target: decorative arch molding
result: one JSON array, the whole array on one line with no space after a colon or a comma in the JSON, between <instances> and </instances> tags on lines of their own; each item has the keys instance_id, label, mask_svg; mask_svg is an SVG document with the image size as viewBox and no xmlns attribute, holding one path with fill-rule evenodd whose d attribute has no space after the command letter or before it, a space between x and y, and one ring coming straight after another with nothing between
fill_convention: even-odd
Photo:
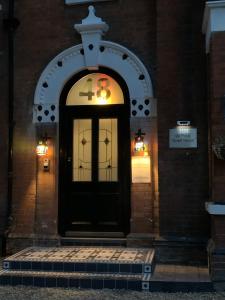
<instances>
[{"instance_id":1,"label":"decorative arch molding","mask_svg":"<svg viewBox=\"0 0 225 300\"><path fill-rule=\"evenodd\" d=\"M125 81L128 87L131 104L131 117L151 117L156 116L156 102L153 96L152 82L148 72L144 65L136 55L126 48L116 43L100 40L101 33L98 32L99 37L95 37L90 41L86 41L82 35L83 43L72 47L65 50L56 56L46 67L39 78L34 97L33 122L35 123L58 122L58 111L60 95L63 88L67 81L74 75L85 69L93 69L98 70L99 66L111 69L119 74ZM84 24L74 25L81 31L80 27L85 26L86 31L88 26ZM97 17L98 25L98 31L102 23L105 29L106 24L101 21L100 25ZM90 19L90 8L89 10L89 17ZM90 33L87 38L90 39ZM92 30L94 25L92 23Z\"/></svg>"}]
</instances>

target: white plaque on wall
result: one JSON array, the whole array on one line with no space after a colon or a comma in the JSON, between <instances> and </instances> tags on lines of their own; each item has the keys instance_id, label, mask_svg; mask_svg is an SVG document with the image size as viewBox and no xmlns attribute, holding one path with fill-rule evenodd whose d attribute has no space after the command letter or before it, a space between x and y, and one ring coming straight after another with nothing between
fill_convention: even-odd
<instances>
[{"instance_id":1,"label":"white plaque on wall","mask_svg":"<svg viewBox=\"0 0 225 300\"><path fill-rule=\"evenodd\" d=\"M151 182L150 169L150 157L148 156L132 156L132 183L149 183Z\"/></svg>"},{"instance_id":2,"label":"white plaque on wall","mask_svg":"<svg viewBox=\"0 0 225 300\"><path fill-rule=\"evenodd\" d=\"M169 147L172 148L197 148L197 129L195 128L191 128L183 126L179 126L176 128L170 129L169 132Z\"/></svg>"}]
</instances>

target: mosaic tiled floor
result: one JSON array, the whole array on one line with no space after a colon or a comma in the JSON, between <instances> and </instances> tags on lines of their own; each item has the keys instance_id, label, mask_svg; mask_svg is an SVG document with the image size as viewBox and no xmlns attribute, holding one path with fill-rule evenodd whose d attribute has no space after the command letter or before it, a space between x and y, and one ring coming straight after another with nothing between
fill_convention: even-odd
<instances>
[{"instance_id":1,"label":"mosaic tiled floor","mask_svg":"<svg viewBox=\"0 0 225 300\"><path fill-rule=\"evenodd\" d=\"M97 273L124 274L142 274L146 273L148 274L152 273L154 258L154 250L150 249L119 248L117 247L113 248L93 247L31 247L7 258L3 262L3 270L11 270L44 271L53 272L87 272L92 273L99 272Z\"/></svg>"},{"instance_id":2,"label":"mosaic tiled floor","mask_svg":"<svg viewBox=\"0 0 225 300\"><path fill-rule=\"evenodd\" d=\"M3 270L0 274L0 284L5 285L16 285L20 284L27 285L53 287L67 287L90 288L118 288L138 290L148 290L154 256L154 250L150 249L119 248L117 247L112 248L94 247L30 247L3 260Z\"/></svg>"},{"instance_id":3,"label":"mosaic tiled floor","mask_svg":"<svg viewBox=\"0 0 225 300\"><path fill-rule=\"evenodd\" d=\"M145 249L123 248L110 248L88 247L61 247L57 248L39 247L33 247L24 250L14 255L7 258L7 261L13 261L17 260L22 261L43 261L56 262L60 261L69 262L102 262L125 263L140 264L147 263L151 263L154 253L153 249Z\"/></svg>"},{"instance_id":4,"label":"mosaic tiled floor","mask_svg":"<svg viewBox=\"0 0 225 300\"><path fill-rule=\"evenodd\" d=\"M196 267L157 265L153 274L154 266L154 249L142 249L110 247L111 248L95 247L33 247L26 249L3 260L3 269L0 273L0 285L25 285L41 287L56 287L101 289L105 288L110 289L124 289L142 291L151 291L156 292L160 291L171 292L213 291L213 286L208 276L207 269Z\"/></svg>"}]
</instances>

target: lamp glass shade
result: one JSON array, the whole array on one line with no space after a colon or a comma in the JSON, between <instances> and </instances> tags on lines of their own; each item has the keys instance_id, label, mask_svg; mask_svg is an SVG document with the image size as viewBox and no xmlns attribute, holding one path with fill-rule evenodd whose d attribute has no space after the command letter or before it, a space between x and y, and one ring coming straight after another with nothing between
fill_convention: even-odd
<instances>
[{"instance_id":1,"label":"lamp glass shade","mask_svg":"<svg viewBox=\"0 0 225 300\"><path fill-rule=\"evenodd\" d=\"M37 146L36 149L36 153L38 156L42 156L47 155L48 151L48 146L44 143L41 141L40 141Z\"/></svg>"}]
</instances>

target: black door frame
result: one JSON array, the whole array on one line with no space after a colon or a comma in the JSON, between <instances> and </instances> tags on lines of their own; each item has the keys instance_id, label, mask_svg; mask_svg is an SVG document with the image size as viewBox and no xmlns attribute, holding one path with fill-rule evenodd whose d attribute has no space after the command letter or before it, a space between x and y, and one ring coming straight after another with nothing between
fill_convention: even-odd
<instances>
[{"instance_id":1,"label":"black door frame","mask_svg":"<svg viewBox=\"0 0 225 300\"><path fill-rule=\"evenodd\" d=\"M124 139L124 146L118 151L122 151L123 165L127 172L126 178L124 180L123 192L125 198L122 204L123 217L124 221L123 227L123 231L125 235L129 233L130 227L130 198L131 176L131 168L130 145L130 124L129 120L130 112L130 105L128 88L124 80L117 73L110 69L104 68L99 68L99 70L95 71L84 70L73 76L65 85L60 97L59 114L59 187L58 216L58 228L59 234L64 235L66 230L64 219L66 216L66 203L63 192L65 188L65 184L64 179L67 177L65 164L67 159L67 154L64 146L65 140L65 124L64 119L67 114L79 116L79 112L82 115L85 109L85 116L93 115L93 111L97 112L103 111L106 116L108 111L110 111L110 108L123 114L123 116L128 120L125 123L128 128L126 128L127 135ZM103 73L108 75L115 79L122 89L124 96L124 104L120 105L82 106L66 106L65 104L68 93L71 87L82 77L92 73Z\"/></svg>"}]
</instances>

